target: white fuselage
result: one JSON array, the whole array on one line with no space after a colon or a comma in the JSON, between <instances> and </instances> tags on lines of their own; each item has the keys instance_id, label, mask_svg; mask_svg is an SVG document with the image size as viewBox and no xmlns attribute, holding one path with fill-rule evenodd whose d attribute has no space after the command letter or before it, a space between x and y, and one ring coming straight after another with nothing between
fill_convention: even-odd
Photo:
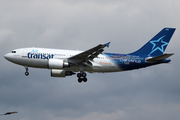
<instances>
[{"instance_id":1,"label":"white fuselage","mask_svg":"<svg viewBox=\"0 0 180 120\"><path fill-rule=\"evenodd\" d=\"M16 49L12 51L12 52L5 55L5 58L10 61L16 64L29 67L40 68L50 69L48 63L49 59L61 59L66 61L69 58L82 52L84 51L72 50L66 50L56 49L38 48L22 48L20 49ZM99 57L93 59L93 61L91 61L92 65L91 67L87 66L83 66L83 71L92 72L103 72L101 73L108 72L114 72L121 71L121 69L115 64L111 62L112 61L108 59L108 57L102 54L101 54L97 56ZM65 68L62 69L64 70L70 71L74 71L76 72L80 71L80 67L77 65L78 66L73 66Z\"/></svg>"}]
</instances>

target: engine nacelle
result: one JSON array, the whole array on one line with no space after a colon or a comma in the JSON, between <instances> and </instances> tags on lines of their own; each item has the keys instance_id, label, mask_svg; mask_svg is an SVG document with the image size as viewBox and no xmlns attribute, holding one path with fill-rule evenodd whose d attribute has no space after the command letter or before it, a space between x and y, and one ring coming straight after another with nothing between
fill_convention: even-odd
<instances>
[{"instance_id":1,"label":"engine nacelle","mask_svg":"<svg viewBox=\"0 0 180 120\"><path fill-rule=\"evenodd\" d=\"M69 63L68 63L61 59L49 59L48 63L49 69L61 69L67 67L69 67Z\"/></svg>"},{"instance_id":2,"label":"engine nacelle","mask_svg":"<svg viewBox=\"0 0 180 120\"><path fill-rule=\"evenodd\" d=\"M67 71L55 69L52 69L51 72L51 77L62 77L74 75L75 73L71 71Z\"/></svg>"}]
</instances>

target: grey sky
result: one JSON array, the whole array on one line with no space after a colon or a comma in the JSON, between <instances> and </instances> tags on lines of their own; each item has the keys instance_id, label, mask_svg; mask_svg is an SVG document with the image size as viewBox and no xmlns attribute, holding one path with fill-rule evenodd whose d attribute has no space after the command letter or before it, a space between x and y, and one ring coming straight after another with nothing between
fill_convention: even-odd
<instances>
[{"instance_id":1,"label":"grey sky","mask_svg":"<svg viewBox=\"0 0 180 120\"><path fill-rule=\"evenodd\" d=\"M18 111L18 114L7 116L0 116L4 120L10 120L14 119L21 120L90 120L138 120L142 119L151 120L157 120L161 119L166 120L172 119L179 120L180 116L180 90L179 59L180 54L179 50L180 40L180 36L179 32L180 26L180 15L179 0L88 0L33 0L29 1L25 0L18 0L14 1L8 0L0 0L0 44L1 50L0 54L1 58L0 81L0 112L4 113L8 111ZM41 47L80 50L85 50L93 47L101 43L111 42L110 47L105 49L105 52L128 53L135 51L143 45L164 27L173 27L177 28L174 35L167 48L165 53L176 53L171 58L171 63L151 67L143 69L125 72L102 74L88 74L88 83L78 84L76 76L61 78L54 78L50 77L50 71L45 69L38 69L30 68L30 74L27 78L24 74L25 70L22 66L13 64L5 60L3 56L13 49L24 47Z\"/></svg>"}]
</instances>

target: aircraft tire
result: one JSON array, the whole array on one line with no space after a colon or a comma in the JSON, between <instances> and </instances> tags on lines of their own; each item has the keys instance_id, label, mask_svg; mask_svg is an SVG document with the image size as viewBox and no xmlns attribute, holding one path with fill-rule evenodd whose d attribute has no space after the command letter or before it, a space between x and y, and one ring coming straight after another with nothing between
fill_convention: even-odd
<instances>
[{"instance_id":1,"label":"aircraft tire","mask_svg":"<svg viewBox=\"0 0 180 120\"><path fill-rule=\"evenodd\" d=\"M86 77L87 75L84 71L82 74L83 77Z\"/></svg>"},{"instance_id":2,"label":"aircraft tire","mask_svg":"<svg viewBox=\"0 0 180 120\"><path fill-rule=\"evenodd\" d=\"M25 75L28 76L29 74L29 72L25 72Z\"/></svg>"},{"instance_id":3,"label":"aircraft tire","mask_svg":"<svg viewBox=\"0 0 180 120\"><path fill-rule=\"evenodd\" d=\"M77 77L80 78L81 76L80 72L79 74L78 72Z\"/></svg>"},{"instance_id":4,"label":"aircraft tire","mask_svg":"<svg viewBox=\"0 0 180 120\"><path fill-rule=\"evenodd\" d=\"M87 78L83 78L83 81L86 82L87 82Z\"/></svg>"},{"instance_id":5,"label":"aircraft tire","mask_svg":"<svg viewBox=\"0 0 180 120\"><path fill-rule=\"evenodd\" d=\"M78 82L81 83L82 81L81 77L80 79L79 77Z\"/></svg>"}]
</instances>

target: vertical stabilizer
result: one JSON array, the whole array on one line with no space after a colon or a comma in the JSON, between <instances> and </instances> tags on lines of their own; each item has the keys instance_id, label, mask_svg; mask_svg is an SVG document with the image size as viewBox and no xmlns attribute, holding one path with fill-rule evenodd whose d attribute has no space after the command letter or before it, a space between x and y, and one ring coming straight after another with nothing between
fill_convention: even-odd
<instances>
[{"instance_id":1,"label":"vertical stabilizer","mask_svg":"<svg viewBox=\"0 0 180 120\"><path fill-rule=\"evenodd\" d=\"M165 28L163 29L148 42L141 48L138 50L132 53L129 54L131 55L140 55L140 54L152 56L158 56L163 54L173 34L175 30L175 28Z\"/></svg>"}]
</instances>

